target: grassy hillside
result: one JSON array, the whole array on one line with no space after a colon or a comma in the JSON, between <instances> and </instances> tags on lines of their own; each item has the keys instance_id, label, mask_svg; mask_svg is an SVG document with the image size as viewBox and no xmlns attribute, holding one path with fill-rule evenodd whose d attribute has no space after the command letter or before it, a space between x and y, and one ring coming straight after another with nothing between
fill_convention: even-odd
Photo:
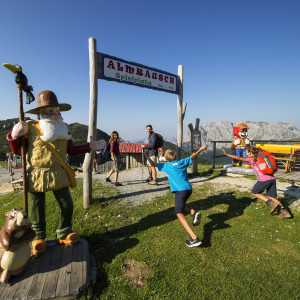
<instances>
[{"instance_id":1,"label":"grassy hillside","mask_svg":"<svg viewBox=\"0 0 300 300\"><path fill-rule=\"evenodd\" d=\"M6 139L6 135L7 135L9 131L11 131L13 127L18 121L18 119L16 118L14 119L9 119L2 121L0 119L0 161L4 161L6 158L6 153L10 153L11 151L9 144ZM26 120L28 119L27 117Z\"/></svg>"},{"instance_id":2,"label":"grassy hillside","mask_svg":"<svg viewBox=\"0 0 300 300\"><path fill-rule=\"evenodd\" d=\"M93 181L93 197L90 207L84 211L82 207L82 180L78 179L78 186L71 191L74 202L73 226L80 236L88 241L90 253L94 256L97 267L97 279L79 295L79 299L234 299L299 299L300 290L299 283L299 211L293 210L293 218L282 220L268 214L268 208L262 201L254 199L249 192L230 185L212 183L213 179L222 175L216 172L212 173L209 167L203 167L198 171L203 184L195 186L189 202L195 209L203 211L201 225L193 228L203 243L200 248L187 248L185 244L187 234L174 214L174 196L171 192L150 202L134 206L124 203L125 194L121 194L114 186L102 184L98 181ZM55 239L55 227L57 223L58 205L52 193L47 193L47 239ZM0 209L0 224L4 222L4 212L16 207L22 207L22 192L14 192L0 198L2 205ZM279 199L287 203L288 199Z\"/></svg>"}]
</instances>

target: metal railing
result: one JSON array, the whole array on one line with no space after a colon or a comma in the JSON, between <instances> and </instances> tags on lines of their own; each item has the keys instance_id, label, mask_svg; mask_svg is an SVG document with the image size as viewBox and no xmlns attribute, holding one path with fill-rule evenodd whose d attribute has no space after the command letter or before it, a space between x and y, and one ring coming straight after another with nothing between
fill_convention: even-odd
<instances>
[{"instance_id":1,"label":"metal railing","mask_svg":"<svg viewBox=\"0 0 300 300\"><path fill-rule=\"evenodd\" d=\"M300 143L300 141L298 140L251 140L250 143L252 145L260 144L265 143L279 143L283 144L284 143L288 144L295 143ZM232 144L232 140L230 141L211 141L212 144L213 142L213 169L215 169L215 163L217 158L227 157L224 155L216 155L216 151L217 149L216 145L217 143L230 144L230 145Z\"/></svg>"}]
</instances>

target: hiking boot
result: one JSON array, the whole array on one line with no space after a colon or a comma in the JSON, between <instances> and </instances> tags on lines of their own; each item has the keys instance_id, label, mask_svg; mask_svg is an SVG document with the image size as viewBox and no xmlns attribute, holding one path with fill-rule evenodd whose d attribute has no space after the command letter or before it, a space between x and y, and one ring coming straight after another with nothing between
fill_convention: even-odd
<instances>
[{"instance_id":1,"label":"hiking boot","mask_svg":"<svg viewBox=\"0 0 300 300\"><path fill-rule=\"evenodd\" d=\"M270 207L269 215L270 214L272 214L280 205L277 203L273 201L271 201L269 205Z\"/></svg>"},{"instance_id":2,"label":"hiking boot","mask_svg":"<svg viewBox=\"0 0 300 300\"><path fill-rule=\"evenodd\" d=\"M75 244L79 241L78 233L75 231L71 232L71 233L67 235L67 237L63 239L60 239L57 241L61 244L65 244L63 245L69 246Z\"/></svg>"},{"instance_id":3,"label":"hiking boot","mask_svg":"<svg viewBox=\"0 0 300 300\"><path fill-rule=\"evenodd\" d=\"M187 240L186 241L186 245L189 247L197 247L201 245L202 243L198 238L197 236L196 239L192 239L191 237Z\"/></svg>"},{"instance_id":4,"label":"hiking boot","mask_svg":"<svg viewBox=\"0 0 300 300\"><path fill-rule=\"evenodd\" d=\"M278 218L283 218L281 219L287 218L291 218L291 216L287 209L281 209L280 214L275 216Z\"/></svg>"},{"instance_id":5,"label":"hiking boot","mask_svg":"<svg viewBox=\"0 0 300 300\"><path fill-rule=\"evenodd\" d=\"M201 220L201 214L200 212L196 212L196 210L192 216L193 220L193 226L199 225Z\"/></svg>"},{"instance_id":6,"label":"hiking boot","mask_svg":"<svg viewBox=\"0 0 300 300\"><path fill-rule=\"evenodd\" d=\"M153 180L153 177L151 176L149 176L147 180L146 178L146 182L149 182Z\"/></svg>"},{"instance_id":7,"label":"hiking boot","mask_svg":"<svg viewBox=\"0 0 300 300\"><path fill-rule=\"evenodd\" d=\"M157 180L152 180L147 183L150 185L156 185L157 186L158 185Z\"/></svg>"},{"instance_id":8,"label":"hiking boot","mask_svg":"<svg viewBox=\"0 0 300 300\"><path fill-rule=\"evenodd\" d=\"M122 186L122 184L118 182L117 182L113 185L118 186Z\"/></svg>"},{"instance_id":9,"label":"hiking boot","mask_svg":"<svg viewBox=\"0 0 300 300\"><path fill-rule=\"evenodd\" d=\"M108 178L106 178L105 180L106 182L110 182L112 181Z\"/></svg>"},{"instance_id":10,"label":"hiking boot","mask_svg":"<svg viewBox=\"0 0 300 300\"><path fill-rule=\"evenodd\" d=\"M46 242L42 239L38 239L33 241L32 242L32 254L36 256L39 255L40 255L46 251Z\"/></svg>"}]
</instances>

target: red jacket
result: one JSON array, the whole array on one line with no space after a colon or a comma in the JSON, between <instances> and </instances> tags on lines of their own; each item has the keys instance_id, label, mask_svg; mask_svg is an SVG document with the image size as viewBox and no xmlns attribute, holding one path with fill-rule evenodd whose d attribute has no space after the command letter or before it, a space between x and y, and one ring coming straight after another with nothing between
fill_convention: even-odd
<instances>
[{"instance_id":1,"label":"red jacket","mask_svg":"<svg viewBox=\"0 0 300 300\"><path fill-rule=\"evenodd\" d=\"M74 145L73 141L70 139L67 144L67 151L68 155L73 156L80 155L78 154L90 153L91 151L90 146L89 148L89 143L81 145ZM13 153L17 155L21 155L21 138L15 138L17 139L12 138L11 134L11 130L7 135L7 141L9 142ZM27 148L27 146L28 140L26 134L25 136L25 144Z\"/></svg>"}]
</instances>

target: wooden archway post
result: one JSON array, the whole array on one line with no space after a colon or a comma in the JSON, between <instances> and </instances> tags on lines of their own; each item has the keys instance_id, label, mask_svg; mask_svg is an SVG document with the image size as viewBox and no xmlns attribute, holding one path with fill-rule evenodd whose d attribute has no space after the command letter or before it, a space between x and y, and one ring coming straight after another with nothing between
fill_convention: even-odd
<instances>
[{"instance_id":1,"label":"wooden archway post","mask_svg":"<svg viewBox=\"0 0 300 300\"><path fill-rule=\"evenodd\" d=\"M90 94L89 117L89 123L88 136L87 141L89 142L91 137L96 140L97 128L97 106L98 84L97 79L98 75L97 62L97 54L96 39L90 37L89 42L89 66L90 88ZM87 209L92 198L92 177L93 159L94 153L93 152L89 153L86 153L83 165L83 207Z\"/></svg>"},{"instance_id":2,"label":"wooden archway post","mask_svg":"<svg viewBox=\"0 0 300 300\"><path fill-rule=\"evenodd\" d=\"M176 158L177 160L181 158L182 141L183 135L183 119L185 114L186 104L187 103L183 103L183 65L179 65L178 68L179 92L177 98L177 141Z\"/></svg>"}]
</instances>

